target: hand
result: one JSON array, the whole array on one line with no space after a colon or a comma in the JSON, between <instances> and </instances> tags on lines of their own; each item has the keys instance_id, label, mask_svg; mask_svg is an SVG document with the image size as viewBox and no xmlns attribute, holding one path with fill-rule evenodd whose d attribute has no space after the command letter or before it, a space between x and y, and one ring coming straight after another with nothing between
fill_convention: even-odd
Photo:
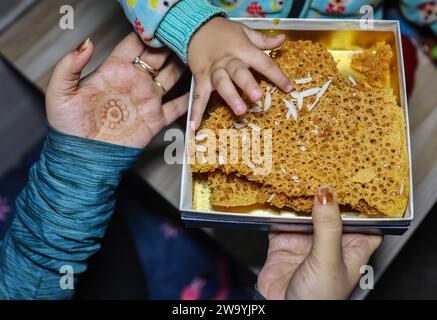
<instances>
[{"instance_id":1,"label":"hand","mask_svg":"<svg viewBox=\"0 0 437 320\"><path fill-rule=\"evenodd\" d=\"M291 82L270 57L261 50L273 49L281 45L285 40L285 36L281 35L274 37L270 37L246 27L239 23L229 21L219 17L212 19L196 32L189 43L188 52L188 64L196 81L192 111L192 119L198 129L212 90L217 90L236 115L241 115L246 112L247 107L235 87L234 83L245 92L252 101L257 102L263 95L261 89L249 69L251 67L268 78L286 93L292 90Z\"/></svg>"},{"instance_id":2,"label":"hand","mask_svg":"<svg viewBox=\"0 0 437 320\"><path fill-rule=\"evenodd\" d=\"M261 293L268 299L344 299L348 298L361 276L359 271L361 266L366 264L370 256L380 245L382 238L378 236L351 234L342 235L342 223L340 213L333 190L329 187L320 187L314 199L314 205L312 215L314 226L314 235L304 234L282 233L271 234L269 238L270 242L267 259L258 277L258 287Z\"/></svg>"},{"instance_id":3,"label":"hand","mask_svg":"<svg viewBox=\"0 0 437 320\"><path fill-rule=\"evenodd\" d=\"M62 132L77 136L125 146L143 148L164 127L172 122L186 112L188 103L188 94L161 105L164 92L156 83L148 72L132 64L136 56L157 70L161 69L155 78L168 92L183 74L184 66L174 57L169 56L168 49L159 49L145 48L141 41L135 34L131 32L116 48L98 69L82 81L80 79L81 72L92 58L93 48L91 41L87 40L78 47L76 51L65 56L58 64L55 69L49 84L46 96L46 106L49 123L56 129Z\"/></svg>"}]
</instances>

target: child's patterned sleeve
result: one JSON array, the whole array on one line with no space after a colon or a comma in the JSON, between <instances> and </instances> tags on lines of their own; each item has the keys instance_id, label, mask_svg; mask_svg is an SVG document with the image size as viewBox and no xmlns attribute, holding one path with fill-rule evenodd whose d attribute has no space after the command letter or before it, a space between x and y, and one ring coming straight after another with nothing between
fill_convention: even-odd
<instances>
[{"instance_id":1,"label":"child's patterned sleeve","mask_svg":"<svg viewBox=\"0 0 437 320\"><path fill-rule=\"evenodd\" d=\"M147 45L154 47L159 47L165 44L170 48L186 63L187 61L187 50L189 42L193 34L200 26L213 17L218 16L226 16L226 11L220 8L213 6L206 0L119 0L122 6L128 19L134 27L137 33Z\"/></svg>"},{"instance_id":2,"label":"child's patterned sleeve","mask_svg":"<svg viewBox=\"0 0 437 320\"><path fill-rule=\"evenodd\" d=\"M437 35L437 0L402 0L400 6L401 10L404 15L410 22L414 23L419 26L428 27L433 31L434 35Z\"/></svg>"},{"instance_id":3,"label":"child's patterned sleeve","mask_svg":"<svg viewBox=\"0 0 437 320\"><path fill-rule=\"evenodd\" d=\"M315 0L311 1L306 1L306 2L300 16L301 18L334 19L344 18L347 19L359 19L364 15L359 10L365 5L371 5L374 9L373 15L375 19L382 19L383 10L382 9L383 0Z\"/></svg>"},{"instance_id":4,"label":"child's patterned sleeve","mask_svg":"<svg viewBox=\"0 0 437 320\"><path fill-rule=\"evenodd\" d=\"M210 0L213 5L221 7L227 11L230 17L250 17L273 18L286 18L289 14L293 4L294 0Z\"/></svg>"}]
</instances>

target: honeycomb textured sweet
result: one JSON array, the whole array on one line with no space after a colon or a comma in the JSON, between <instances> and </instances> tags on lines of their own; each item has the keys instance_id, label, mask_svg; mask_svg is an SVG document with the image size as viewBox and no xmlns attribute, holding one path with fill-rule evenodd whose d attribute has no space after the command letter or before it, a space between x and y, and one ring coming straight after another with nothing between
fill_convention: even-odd
<instances>
[{"instance_id":1,"label":"honeycomb textured sweet","mask_svg":"<svg viewBox=\"0 0 437 320\"><path fill-rule=\"evenodd\" d=\"M211 203L218 205L247 205L251 203L269 203L280 208L285 206L300 212L311 212L312 200L317 187L327 184L333 186L339 203L363 213L400 217L405 213L409 191L409 168L406 144L404 112L399 106L391 89L369 88L360 84L354 85L339 73L332 55L320 44L307 41L287 41L277 53L275 59L290 79L313 78L308 83L296 84L291 94L286 94L278 89L274 91L270 83L260 79L261 86L271 100L268 111L250 112L243 117L236 117L222 101L216 99L200 128L213 130L216 140L220 137L219 129L236 129L241 133L237 145L227 141L226 154L221 154L217 143L208 138L200 142L206 149L191 167L193 172L215 172L207 179L211 189ZM253 153L254 146L259 146L263 154L272 153L272 165L261 174L254 171L258 166L257 158L248 163L243 156L248 150ZM299 94L316 88L323 94L310 94L299 102ZM263 142L268 128L272 134L272 144L271 149ZM285 100L296 106L296 120L293 116L287 117L290 109ZM219 161L225 158L230 160L231 150L238 151L238 161ZM256 144L251 143L254 131L260 134L260 142ZM246 98L248 105L254 105Z\"/></svg>"}]
</instances>

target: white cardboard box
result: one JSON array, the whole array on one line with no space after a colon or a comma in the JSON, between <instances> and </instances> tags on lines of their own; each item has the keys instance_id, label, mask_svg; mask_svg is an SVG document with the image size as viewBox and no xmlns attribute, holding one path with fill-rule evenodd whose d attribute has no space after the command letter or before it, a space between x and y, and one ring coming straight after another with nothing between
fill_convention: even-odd
<instances>
[{"instance_id":1,"label":"white cardboard box","mask_svg":"<svg viewBox=\"0 0 437 320\"><path fill-rule=\"evenodd\" d=\"M357 44L369 46L376 41L385 40L392 44L395 48L394 56L396 73L393 78L392 87L405 114L407 143L410 166L410 190L408 206L403 218L362 218L347 215L343 217L344 232L353 232L383 234L403 234L409 227L414 216L413 191L411 163L411 152L407 102L404 69L400 29L398 21L374 20L373 30L362 30L360 20L324 20L302 19L272 19L242 18L233 20L238 21L254 29L263 30L267 32L277 31L284 32L290 39L315 40L321 42L330 50L341 50L342 45L348 46ZM192 176L187 153L190 132L187 128L184 158L182 170L180 208L182 219L188 227L214 227L237 228L250 228L264 230L285 230L301 232L312 232L312 222L311 217L301 216L290 214L273 215L269 213L236 213L212 211L204 211L194 210L192 204ZM190 119L194 85L194 80L192 83L187 121Z\"/></svg>"}]
</instances>

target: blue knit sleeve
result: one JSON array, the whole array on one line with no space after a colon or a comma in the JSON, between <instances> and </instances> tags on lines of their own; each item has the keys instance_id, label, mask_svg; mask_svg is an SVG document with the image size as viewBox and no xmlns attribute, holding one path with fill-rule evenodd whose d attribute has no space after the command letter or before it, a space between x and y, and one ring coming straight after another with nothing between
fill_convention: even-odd
<instances>
[{"instance_id":1,"label":"blue knit sleeve","mask_svg":"<svg viewBox=\"0 0 437 320\"><path fill-rule=\"evenodd\" d=\"M169 10L159 25L156 31L156 37L164 43L178 55L185 64L187 62L188 46L192 36L203 24L212 18L218 16L226 17L227 13L224 9L210 5L207 0L181 0Z\"/></svg>"},{"instance_id":2,"label":"blue knit sleeve","mask_svg":"<svg viewBox=\"0 0 437 320\"><path fill-rule=\"evenodd\" d=\"M38 162L32 166L27 184L16 201L16 214L12 224L0 246L0 299L70 299L74 292L71 286L63 286L64 272L68 271L73 284L77 282L77 276L86 270L88 258L100 248L100 242L104 234L115 205L114 195L123 171L130 167L142 150L104 143L76 137L61 133L50 127L45 145Z\"/></svg>"},{"instance_id":3,"label":"blue knit sleeve","mask_svg":"<svg viewBox=\"0 0 437 320\"><path fill-rule=\"evenodd\" d=\"M159 47L165 44L170 48L185 62L187 61L187 50L190 39L196 30L204 23L214 16L226 16L226 10L213 6L206 0L170 0L166 1L156 0L120 0L120 2L129 21L130 21L137 33L146 44L153 47Z\"/></svg>"}]
</instances>

